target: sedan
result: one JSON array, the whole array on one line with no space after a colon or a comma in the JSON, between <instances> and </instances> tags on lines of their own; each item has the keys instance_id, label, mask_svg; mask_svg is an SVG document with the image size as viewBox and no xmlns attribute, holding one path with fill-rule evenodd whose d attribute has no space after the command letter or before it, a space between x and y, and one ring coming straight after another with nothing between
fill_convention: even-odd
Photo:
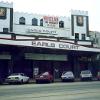
<instances>
[{"instance_id":1,"label":"sedan","mask_svg":"<svg viewBox=\"0 0 100 100\"><path fill-rule=\"evenodd\" d=\"M49 83L53 82L53 77L49 72L45 72L39 75L35 78L36 82L36 83L45 82L49 82Z\"/></svg>"},{"instance_id":2,"label":"sedan","mask_svg":"<svg viewBox=\"0 0 100 100\"><path fill-rule=\"evenodd\" d=\"M75 77L74 79L74 75L72 71L66 71L64 72L63 72L61 76L61 80L64 82L65 81L74 81Z\"/></svg>"},{"instance_id":3,"label":"sedan","mask_svg":"<svg viewBox=\"0 0 100 100\"><path fill-rule=\"evenodd\" d=\"M92 80L92 74L90 70L85 70L81 71L80 77L82 81L85 80Z\"/></svg>"},{"instance_id":4,"label":"sedan","mask_svg":"<svg viewBox=\"0 0 100 100\"><path fill-rule=\"evenodd\" d=\"M6 78L6 82L9 83L22 83L20 84L24 83L28 83L29 81L29 77L27 76L23 73L14 73L10 75Z\"/></svg>"}]
</instances>

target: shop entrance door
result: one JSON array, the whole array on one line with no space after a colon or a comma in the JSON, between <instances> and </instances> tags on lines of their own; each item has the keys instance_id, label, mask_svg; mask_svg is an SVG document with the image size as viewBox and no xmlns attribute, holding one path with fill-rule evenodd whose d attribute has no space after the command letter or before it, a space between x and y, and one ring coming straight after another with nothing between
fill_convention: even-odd
<instances>
[{"instance_id":1,"label":"shop entrance door","mask_svg":"<svg viewBox=\"0 0 100 100\"><path fill-rule=\"evenodd\" d=\"M53 66L54 68L54 78L55 82L56 80L60 80L61 72L60 67L61 67L59 62L54 62Z\"/></svg>"}]
</instances>

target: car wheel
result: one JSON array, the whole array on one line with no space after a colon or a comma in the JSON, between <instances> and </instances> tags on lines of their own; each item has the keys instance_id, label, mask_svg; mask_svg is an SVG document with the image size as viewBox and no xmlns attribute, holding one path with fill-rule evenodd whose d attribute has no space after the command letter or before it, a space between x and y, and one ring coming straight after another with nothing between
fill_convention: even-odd
<instances>
[{"instance_id":1,"label":"car wheel","mask_svg":"<svg viewBox=\"0 0 100 100\"><path fill-rule=\"evenodd\" d=\"M29 83L29 79L24 83L28 84Z\"/></svg>"},{"instance_id":2,"label":"car wheel","mask_svg":"<svg viewBox=\"0 0 100 100\"><path fill-rule=\"evenodd\" d=\"M52 79L52 84L54 81L54 79Z\"/></svg>"},{"instance_id":3,"label":"car wheel","mask_svg":"<svg viewBox=\"0 0 100 100\"><path fill-rule=\"evenodd\" d=\"M66 80L62 79L62 82L66 82Z\"/></svg>"},{"instance_id":4,"label":"car wheel","mask_svg":"<svg viewBox=\"0 0 100 100\"><path fill-rule=\"evenodd\" d=\"M49 83L52 83L52 80L49 80Z\"/></svg>"},{"instance_id":5,"label":"car wheel","mask_svg":"<svg viewBox=\"0 0 100 100\"><path fill-rule=\"evenodd\" d=\"M20 83L23 84L23 78Z\"/></svg>"},{"instance_id":6,"label":"car wheel","mask_svg":"<svg viewBox=\"0 0 100 100\"><path fill-rule=\"evenodd\" d=\"M10 82L8 82L9 85L10 83L10 85L14 83Z\"/></svg>"},{"instance_id":7,"label":"car wheel","mask_svg":"<svg viewBox=\"0 0 100 100\"><path fill-rule=\"evenodd\" d=\"M70 81L75 82L75 80L73 79Z\"/></svg>"},{"instance_id":8,"label":"car wheel","mask_svg":"<svg viewBox=\"0 0 100 100\"><path fill-rule=\"evenodd\" d=\"M29 82L29 78L27 82L28 84Z\"/></svg>"},{"instance_id":9,"label":"car wheel","mask_svg":"<svg viewBox=\"0 0 100 100\"><path fill-rule=\"evenodd\" d=\"M60 80L63 82L63 79Z\"/></svg>"},{"instance_id":10,"label":"car wheel","mask_svg":"<svg viewBox=\"0 0 100 100\"><path fill-rule=\"evenodd\" d=\"M39 82L37 79L36 81L37 85Z\"/></svg>"}]
</instances>

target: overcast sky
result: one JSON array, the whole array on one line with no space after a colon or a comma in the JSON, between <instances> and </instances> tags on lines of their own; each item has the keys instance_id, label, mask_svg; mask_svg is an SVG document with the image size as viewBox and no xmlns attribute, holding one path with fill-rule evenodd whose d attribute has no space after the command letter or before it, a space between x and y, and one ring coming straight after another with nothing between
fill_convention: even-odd
<instances>
[{"instance_id":1,"label":"overcast sky","mask_svg":"<svg viewBox=\"0 0 100 100\"><path fill-rule=\"evenodd\" d=\"M22 12L33 13L41 14L61 16L68 16L68 11L72 10L70 9L77 10L81 10L88 11L89 19L89 29L95 31L100 31L100 6L99 8L100 4L100 0L0 0L0 1L9 2L13 2L14 11Z\"/></svg>"}]
</instances>

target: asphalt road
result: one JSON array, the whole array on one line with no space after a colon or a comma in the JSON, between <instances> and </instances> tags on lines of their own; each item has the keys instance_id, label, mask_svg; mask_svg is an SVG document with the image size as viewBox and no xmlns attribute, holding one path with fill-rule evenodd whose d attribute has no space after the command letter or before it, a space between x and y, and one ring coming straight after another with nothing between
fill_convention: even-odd
<instances>
[{"instance_id":1,"label":"asphalt road","mask_svg":"<svg viewBox=\"0 0 100 100\"><path fill-rule=\"evenodd\" d=\"M96 81L94 82L81 82L65 83L61 83L45 84L32 84L16 85L0 85L0 100L100 100L100 81Z\"/></svg>"}]
</instances>

